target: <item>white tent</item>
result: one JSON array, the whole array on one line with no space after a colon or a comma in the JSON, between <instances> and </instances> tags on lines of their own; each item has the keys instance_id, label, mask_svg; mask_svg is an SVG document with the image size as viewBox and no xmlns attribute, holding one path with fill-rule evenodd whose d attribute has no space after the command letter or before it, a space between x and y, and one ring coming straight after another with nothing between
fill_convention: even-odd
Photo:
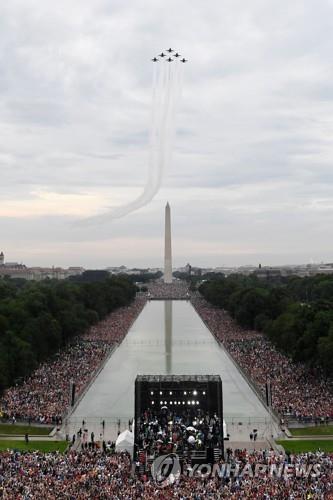
<instances>
[{"instance_id":1,"label":"white tent","mask_svg":"<svg viewBox=\"0 0 333 500\"><path fill-rule=\"evenodd\" d=\"M116 444L115 448L116 452L120 452L125 451L129 452L131 456L133 455L134 439L134 434L128 430L125 430L117 437Z\"/></svg>"}]
</instances>

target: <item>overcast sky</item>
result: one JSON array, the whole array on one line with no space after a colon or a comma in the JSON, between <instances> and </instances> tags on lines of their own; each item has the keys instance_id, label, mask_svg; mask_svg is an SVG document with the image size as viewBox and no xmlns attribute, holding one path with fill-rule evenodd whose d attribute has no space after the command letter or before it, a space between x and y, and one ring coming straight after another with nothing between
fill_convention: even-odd
<instances>
[{"instance_id":1,"label":"overcast sky","mask_svg":"<svg viewBox=\"0 0 333 500\"><path fill-rule=\"evenodd\" d=\"M276 264L333 260L333 0L206 0L135 0L3 0L0 5L0 246L9 261L22 261L28 265L80 265L99 268L111 265L161 266L163 259L164 205L169 200L172 212L174 265L209 265ZM125 217L102 225L75 228L73 221L131 201L142 191L147 174L152 87L152 56L169 46L174 47L191 60L184 68L183 94L177 112L177 128L173 159L165 174L161 190L149 205Z\"/></svg>"}]
</instances>

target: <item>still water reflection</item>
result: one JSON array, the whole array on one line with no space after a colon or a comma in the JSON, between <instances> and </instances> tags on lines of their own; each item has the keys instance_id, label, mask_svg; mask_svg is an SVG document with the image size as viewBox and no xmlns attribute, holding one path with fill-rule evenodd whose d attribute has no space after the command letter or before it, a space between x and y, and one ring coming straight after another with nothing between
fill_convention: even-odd
<instances>
[{"instance_id":1,"label":"still water reflection","mask_svg":"<svg viewBox=\"0 0 333 500\"><path fill-rule=\"evenodd\" d=\"M257 397L233 364L224 350L218 344L190 303L185 301L152 301L147 304L122 343L112 355L74 412L72 419L100 417L111 418L132 418L134 409L134 380L138 374L218 374L222 377L223 387L224 411L226 416L253 417L267 417L267 412Z\"/></svg>"},{"instance_id":2,"label":"still water reflection","mask_svg":"<svg viewBox=\"0 0 333 500\"><path fill-rule=\"evenodd\" d=\"M172 358L172 321L173 301L164 301L164 326L165 348L165 370L167 374L171 374Z\"/></svg>"}]
</instances>

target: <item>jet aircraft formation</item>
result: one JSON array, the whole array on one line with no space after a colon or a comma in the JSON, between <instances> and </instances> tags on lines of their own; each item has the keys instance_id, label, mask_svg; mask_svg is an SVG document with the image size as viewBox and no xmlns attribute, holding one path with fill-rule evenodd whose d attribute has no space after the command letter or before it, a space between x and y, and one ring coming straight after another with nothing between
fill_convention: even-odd
<instances>
[{"instance_id":1,"label":"jet aircraft formation","mask_svg":"<svg viewBox=\"0 0 333 500\"><path fill-rule=\"evenodd\" d=\"M164 59L166 61L170 63L177 59L181 57L181 54L180 54L171 48L170 48L165 51L168 54L166 54L163 52L162 52L153 58L152 60L154 63ZM188 60L183 57L184 58L179 59L182 63L186 63ZM166 56L170 55L169 56L169 57Z\"/></svg>"}]
</instances>

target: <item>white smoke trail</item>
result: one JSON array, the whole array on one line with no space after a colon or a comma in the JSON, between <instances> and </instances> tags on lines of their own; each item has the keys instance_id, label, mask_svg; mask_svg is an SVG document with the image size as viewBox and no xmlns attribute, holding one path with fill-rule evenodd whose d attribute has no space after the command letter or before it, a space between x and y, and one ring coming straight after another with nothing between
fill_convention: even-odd
<instances>
[{"instance_id":1,"label":"white smoke trail","mask_svg":"<svg viewBox=\"0 0 333 500\"><path fill-rule=\"evenodd\" d=\"M120 218L144 206L151 201L158 191L160 187L164 173L171 161L172 146L175 128L175 117L177 105L181 94L182 82L182 68L183 64L178 61L167 62L162 59L158 63L154 63L153 84L153 96L151 125L150 152L148 167L148 177L142 193L136 199L129 203L110 210L100 215L93 216L80 221L79 224L88 224L104 222L117 218Z\"/></svg>"}]
</instances>

